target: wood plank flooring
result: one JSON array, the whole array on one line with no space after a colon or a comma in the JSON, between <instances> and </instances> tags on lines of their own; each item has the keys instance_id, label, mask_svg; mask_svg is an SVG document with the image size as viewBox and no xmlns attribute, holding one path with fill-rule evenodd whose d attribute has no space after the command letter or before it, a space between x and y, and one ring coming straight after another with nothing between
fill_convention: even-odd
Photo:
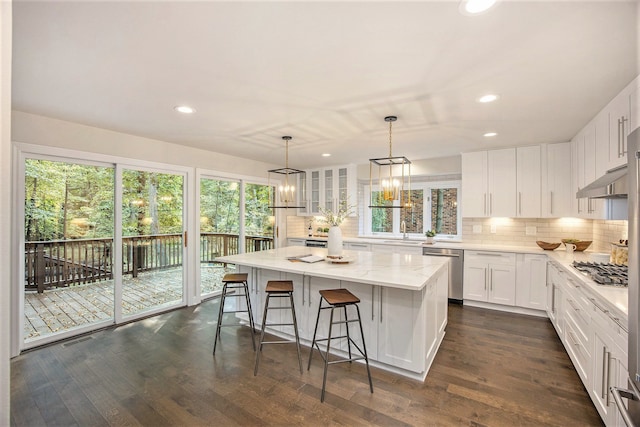
<instances>
[{"instance_id":1,"label":"wood plank flooring","mask_svg":"<svg viewBox=\"0 0 640 427\"><path fill-rule=\"evenodd\" d=\"M27 352L11 361L11 424L17 426L62 425L100 426L141 425L149 426L252 425L513 426L601 426L601 421L549 320L455 305L449 305L449 323L444 341L425 382L415 381L373 367L374 394L369 392L365 368L359 363L332 365L329 370L325 403L320 403L322 376L321 357L314 357L310 371L299 374L294 345L265 346L258 376L253 376L254 357L248 328L223 328L223 335L214 358L211 353L219 302L217 298L195 307L185 308L70 341ZM309 349L303 346L305 367Z\"/></svg>"}]
</instances>

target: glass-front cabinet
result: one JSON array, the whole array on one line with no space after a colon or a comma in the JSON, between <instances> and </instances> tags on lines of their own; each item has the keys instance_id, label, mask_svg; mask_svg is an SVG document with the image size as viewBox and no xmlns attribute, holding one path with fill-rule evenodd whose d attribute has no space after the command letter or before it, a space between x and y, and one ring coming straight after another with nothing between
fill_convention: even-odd
<instances>
[{"instance_id":1,"label":"glass-front cabinet","mask_svg":"<svg viewBox=\"0 0 640 427\"><path fill-rule=\"evenodd\" d=\"M320 209L337 210L341 203L347 201L354 206L357 202L357 170L356 165L341 166L308 170L306 172L306 177L302 173L299 182L300 188L305 187L305 192L300 191L299 194L307 200L299 200L300 205L306 207L298 209L298 215L304 216L321 215Z\"/></svg>"}]
</instances>

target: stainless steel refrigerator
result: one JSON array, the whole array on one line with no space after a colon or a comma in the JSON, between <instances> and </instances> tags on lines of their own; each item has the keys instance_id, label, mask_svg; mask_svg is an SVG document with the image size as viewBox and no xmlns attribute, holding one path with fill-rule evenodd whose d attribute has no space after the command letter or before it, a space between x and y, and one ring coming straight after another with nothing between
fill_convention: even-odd
<instances>
[{"instance_id":1,"label":"stainless steel refrigerator","mask_svg":"<svg viewBox=\"0 0 640 427\"><path fill-rule=\"evenodd\" d=\"M628 262L629 306L628 313L628 370L629 374L628 389L613 387L611 389L616 405L628 427L636 426L640 427L640 350L638 334L640 325L638 312L640 308L640 164L640 128L628 136L628 202L629 209L628 222L629 230L628 241L629 245Z\"/></svg>"}]
</instances>

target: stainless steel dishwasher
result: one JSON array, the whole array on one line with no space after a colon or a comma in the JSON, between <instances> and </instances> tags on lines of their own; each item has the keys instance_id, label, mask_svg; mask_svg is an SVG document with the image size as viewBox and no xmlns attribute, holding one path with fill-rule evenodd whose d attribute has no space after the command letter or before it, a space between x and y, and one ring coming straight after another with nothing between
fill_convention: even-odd
<instances>
[{"instance_id":1,"label":"stainless steel dishwasher","mask_svg":"<svg viewBox=\"0 0 640 427\"><path fill-rule=\"evenodd\" d=\"M431 247L423 247L423 256L431 256L446 257L450 258L449 291L449 302L462 303L463 299L463 250Z\"/></svg>"}]
</instances>

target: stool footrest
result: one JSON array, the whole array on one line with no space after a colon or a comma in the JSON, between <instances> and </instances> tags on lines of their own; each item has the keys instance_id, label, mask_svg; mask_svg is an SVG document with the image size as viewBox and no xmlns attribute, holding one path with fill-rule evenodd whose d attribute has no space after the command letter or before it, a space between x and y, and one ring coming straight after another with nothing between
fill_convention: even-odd
<instances>
[{"instance_id":1,"label":"stool footrest","mask_svg":"<svg viewBox=\"0 0 640 427\"><path fill-rule=\"evenodd\" d=\"M264 324L265 327L276 326L294 326L294 324L292 323L281 323L275 324L268 323Z\"/></svg>"},{"instance_id":2,"label":"stool footrest","mask_svg":"<svg viewBox=\"0 0 640 427\"><path fill-rule=\"evenodd\" d=\"M297 344L296 341L284 340L280 340L282 341L263 341L259 344Z\"/></svg>"}]
</instances>

